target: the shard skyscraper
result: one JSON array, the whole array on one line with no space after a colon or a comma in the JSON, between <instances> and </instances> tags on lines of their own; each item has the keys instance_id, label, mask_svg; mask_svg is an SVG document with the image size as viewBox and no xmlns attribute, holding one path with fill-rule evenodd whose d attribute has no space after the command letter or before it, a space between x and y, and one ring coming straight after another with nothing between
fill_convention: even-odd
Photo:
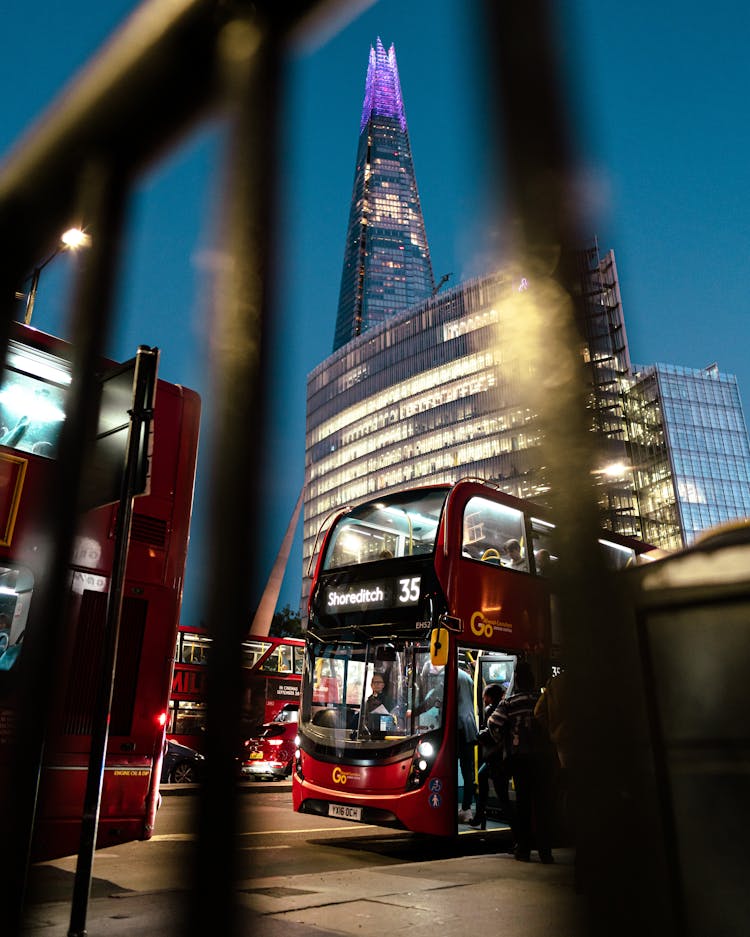
<instances>
[{"instance_id":1,"label":"the shard skyscraper","mask_svg":"<svg viewBox=\"0 0 750 937\"><path fill-rule=\"evenodd\" d=\"M430 296L434 288L433 274L412 159L394 46L386 51L379 37L375 49L371 47L367 76L333 347L334 351L388 317Z\"/></svg>"}]
</instances>

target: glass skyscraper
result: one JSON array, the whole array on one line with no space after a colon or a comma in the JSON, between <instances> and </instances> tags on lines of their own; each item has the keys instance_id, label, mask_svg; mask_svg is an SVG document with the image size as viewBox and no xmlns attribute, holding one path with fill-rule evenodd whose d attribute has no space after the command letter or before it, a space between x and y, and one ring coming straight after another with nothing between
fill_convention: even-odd
<instances>
[{"instance_id":1,"label":"glass skyscraper","mask_svg":"<svg viewBox=\"0 0 750 937\"><path fill-rule=\"evenodd\" d=\"M666 548L675 549L693 542L700 531L734 519L750 516L750 443L736 379L733 375L721 373L716 365L702 369L657 364L635 368L632 384L626 395L632 463L639 499L644 539Z\"/></svg>"},{"instance_id":2,"label":"glass skyscraper","mask_svg":"<svg viewBox=\"0 0 750 937\"><path fill-rule=\"evenodd\" d=\"M413 164L394 46L386 51L379 37L375 49L371 47L367 73L349 221L348 225L333 348L334 352L353 338L384 322L388 317L429 297L434 290L434 279Z\"/></svg>"}]
</instances>

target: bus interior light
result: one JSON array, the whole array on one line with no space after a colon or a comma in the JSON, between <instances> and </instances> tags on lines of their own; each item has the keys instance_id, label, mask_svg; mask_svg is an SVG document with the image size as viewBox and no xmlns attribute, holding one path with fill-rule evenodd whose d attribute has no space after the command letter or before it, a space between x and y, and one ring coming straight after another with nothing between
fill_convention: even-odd
<instances>
[{"instance_id":1,"label":"bus interior light","mask_svg":"<svg viewBox=\"0 0 750 937\"><path fill-rule=\"evenodd\" d=\"M69 366L57 361L50 356L44 356L44 360L39 356L28 350L21 355L10 346L7 357L7 365L12 368L35 377L62 385L70 385L72 381Z\"/></svg>"},{"instance_id":2,"label":"bus interior light","mask_svg":"<svg viewBox=\"0 0 750 937\"><path fill-rule=\"evenodd\" d=\"M548 522L536 517L531 517L532 525L537 525L551 530L555 529L555 524Z\"/></svg>"}]
</instances>

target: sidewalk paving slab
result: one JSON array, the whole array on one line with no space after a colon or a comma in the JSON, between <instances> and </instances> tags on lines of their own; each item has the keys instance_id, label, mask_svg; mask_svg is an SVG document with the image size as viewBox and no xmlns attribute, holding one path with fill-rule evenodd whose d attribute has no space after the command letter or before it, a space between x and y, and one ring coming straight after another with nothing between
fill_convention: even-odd
<instances>
[{"instance_id":1,"label":"sidewalk paving slab","mask_svg":"<svg viewBox=\"0 0 750 937\"><path fill-rule=\"evenodd\" d=\"M559 849L554 865L516 862L508 853L463 857L364 869L251 879L238 884L238 909L241 931L259 937L379 937L384 933L424 937L462 937L483 932L511 937L580 937L584 902L575 892L573 884L573 852ZM88 906L87 937L183 937L187 895L185 891L122 891L115 883L98 881ZM34 903L29 910L24 937L67 937L70 910L69 902Z\"/></svg>"}]
</instances>

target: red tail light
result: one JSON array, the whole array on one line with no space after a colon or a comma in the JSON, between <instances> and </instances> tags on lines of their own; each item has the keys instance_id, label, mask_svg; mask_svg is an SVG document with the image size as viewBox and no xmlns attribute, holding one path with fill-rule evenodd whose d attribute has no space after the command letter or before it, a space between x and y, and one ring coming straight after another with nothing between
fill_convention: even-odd
<instances>
[{"instance_id":1,"label":"red tail light","mask_svg":"<svg viewBox=\"0 0 750 937\"><path fill-rule=\"evenodd\" d=\"M156 723L161 727L165 727L167 720L167 712L160 712L156 717Z\"/></svg>"}]
</instances>

